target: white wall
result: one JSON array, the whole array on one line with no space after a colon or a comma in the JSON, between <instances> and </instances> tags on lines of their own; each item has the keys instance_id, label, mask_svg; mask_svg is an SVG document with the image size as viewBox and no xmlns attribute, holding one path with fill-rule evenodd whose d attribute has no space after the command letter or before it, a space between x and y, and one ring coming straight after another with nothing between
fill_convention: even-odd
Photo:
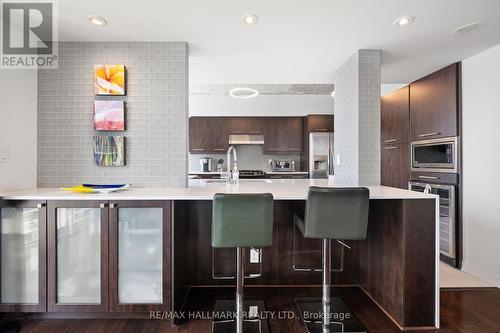
<instances>
[{"instance_id":1,"label":"white wall","mask_svg":"<svg viewBox=\"0 0 500 333\"><path fill-rule=\"evenodd\" d=\"M246 99L240 99L234 98L228 95L190 95L189 104L189 115L192 116L303 116L309 114L333 114L334 100L328 95L260 95L254 98Z\"/></svg>"},{"instance_id":2,"label":"white wall","mask_svg":"<svg viewBox=\"0 0 500 333\"><path fill-rule=\"evenodd\" d=\"M463 213L464 233L463 237L464 247L463 270L490 282L500 287L500 186L500 133L499 129L500 119L500 104L497 99L500 91L500 45L465 60L462 65L463 103Z\"/></svg>"},{"instance_id":3,"label":"white wall","mask_svg":"<svg viewBox=\"0 0 500 333\"><path fill-rule=\"evenodd\" d=\"M9 152L9 158L8 162L0 162L0 190L19 189L36 187L37 177L37 70L0 70L0 149L7 148Z\"/></svg>"}]
</instances>

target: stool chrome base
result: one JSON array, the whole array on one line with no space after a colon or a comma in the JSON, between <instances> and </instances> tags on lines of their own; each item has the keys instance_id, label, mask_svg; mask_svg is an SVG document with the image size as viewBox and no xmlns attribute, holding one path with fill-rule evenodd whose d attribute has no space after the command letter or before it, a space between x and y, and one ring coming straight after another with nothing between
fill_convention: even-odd
<instances>
[{"instance_id":1,"label":"stool chrome base","mask_svg":"<svg viewBox=\"0 0 500 333\"><path fill-rule=\"evenodd\" d=\"M266 318L253 317L249 317L250 313L250 307L257 307L257 315L262 314L265 310L263 301L259 301L245 300L243 308L246 316L243 322L243 333L269 333L268 322ZM227 318L225 319L215 319L212 323L212 333L232 333L236 332L236 319ZM215 306L215 313L230 313L235 314L236 312L235 300L217 300Z\"/></svg>"},{"instance_id":2,"label":"stool chrome base","mask_svg":"<svg viewBox=\"0 0 500 333\"><path fill-rule=\"evenodd\" d=\"M325 327L322 322L323 314L323 310L322 299L317 297L303 297L294 299L299 311L299 314L309 333L335 333L339 332L348 333L366 333L367 331L356 316L343 301L340 297L331 297L330 300L331 322L329 326Z\"/></svg>"}]
</instances>

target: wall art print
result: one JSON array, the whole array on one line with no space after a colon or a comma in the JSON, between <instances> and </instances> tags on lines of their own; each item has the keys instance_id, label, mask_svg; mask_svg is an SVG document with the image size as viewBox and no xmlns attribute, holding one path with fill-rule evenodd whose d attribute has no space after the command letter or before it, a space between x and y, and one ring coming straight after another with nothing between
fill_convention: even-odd
<instances>
[{"instance_id":1,"label":"wall art print","mask_svg":"<svg viewBox=\"0 0 500 333\"><path fill-rule=\"evenodd\" d=\"M100 131L125 131L125 102L120 100L94 100L94 129Z\"/></svg>"},{"instance_id":2,"label":"wall art print","mask_svg":"<svg viewBox=\"0 0 500 333\"><path fill-rule=\"evenodd\" d=\"M94 68L95 91L95 95L105 95L124 96L125 94L126 77L125 66L120 64L116 64L114 65L95 65Z\"/></svg>"},{"instance_id":3,"label":"wall art print","mask_svg":"<svg viewBox=\"0 0 500 333\"><path fill-rule=\"evenodd\" d=\"M125 136L117 136L95 135L94 138L94 146L93 150L94 154L94 158L97 165L102 167L123 166L125 165Z\"/></svg>"}]
</instances>

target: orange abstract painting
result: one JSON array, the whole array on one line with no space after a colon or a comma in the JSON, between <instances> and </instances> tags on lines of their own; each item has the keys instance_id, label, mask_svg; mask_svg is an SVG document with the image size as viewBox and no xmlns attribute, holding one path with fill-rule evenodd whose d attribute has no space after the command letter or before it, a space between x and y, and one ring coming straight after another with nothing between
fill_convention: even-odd
<instances>
[{"instance_id":1,"label":"orange abstract painting","mask_svg":"<svg viewBox=\"0 0 500 333\"><path fill-rule=\"evenodd\" d=\"M95 95L117 95L121 96L125 95L125 65L115 64L117 65L94 65L95 79Z\"/></svg>"}]
</instances>

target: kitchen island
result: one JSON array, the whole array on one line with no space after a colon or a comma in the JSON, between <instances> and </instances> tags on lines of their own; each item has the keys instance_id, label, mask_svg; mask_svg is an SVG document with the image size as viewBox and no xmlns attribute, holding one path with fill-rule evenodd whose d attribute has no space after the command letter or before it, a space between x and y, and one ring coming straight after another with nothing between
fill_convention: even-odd
<instances>
[{"instance_id":1,"label":"kitchen island","mask_svg":"<svg viewBox=\"0 0 500 333\"><path fill-rule=\"evenodd\" d=\"M304 240L293 226L293 214L303 214L309 186L336 186L325 180L242 180L237 184L230 185L200 180L186 188L136 189L103 195L70 193L55 189L35 189L0 194L1 207L39 207L39 268L39 303L35 309L25 305L11 305L10 311L48 312L55 316L61 313L86 313L90 314L137 313L156 310L181 310L190 289L194 287L207 288L234 285L234 249L218 249L214 252L210 245L211 213L211 201L215 193L272 193L275 199L273 246L259 250L247 250L245 265L246 272L256 278L245 280L246 287L317 286L321 285L321 273L314 270L321 265L321 240ZM352 249L346 250L335 242L331 253L333 267L340 266L344 252L343 271L333 274L335 286L358 286L401 328L439 327L438 256L436 216L438 204L437 196L380 186L370 187L370 206L368 235L365 241L346 242ZM60 303L57 275L58 269L58 237L63 224L58 223L58 209L91 208L100 212L100 268L99 272L100 296L98 304L78 302ZM127 269L121 266L119 239L128 229L119 226L140 224L140 219L125 221L131 210L146 210L162 220L151 235L151 241L144 255L148 256L155 252L155 242L160 250L158 274L139 272L148 285L157 285L156 280L161 279L158 298L151 296L148 300L138 299L121 290L134 285L125 283L119 276ZM145 227L138 228L136 233L143 237L148 234ZM42 291L45 276L48 280L48 289ZM144 251L143 243L136 251ZM142 270L152 271L150 266Z\"/></svg>"}]
</instances>

